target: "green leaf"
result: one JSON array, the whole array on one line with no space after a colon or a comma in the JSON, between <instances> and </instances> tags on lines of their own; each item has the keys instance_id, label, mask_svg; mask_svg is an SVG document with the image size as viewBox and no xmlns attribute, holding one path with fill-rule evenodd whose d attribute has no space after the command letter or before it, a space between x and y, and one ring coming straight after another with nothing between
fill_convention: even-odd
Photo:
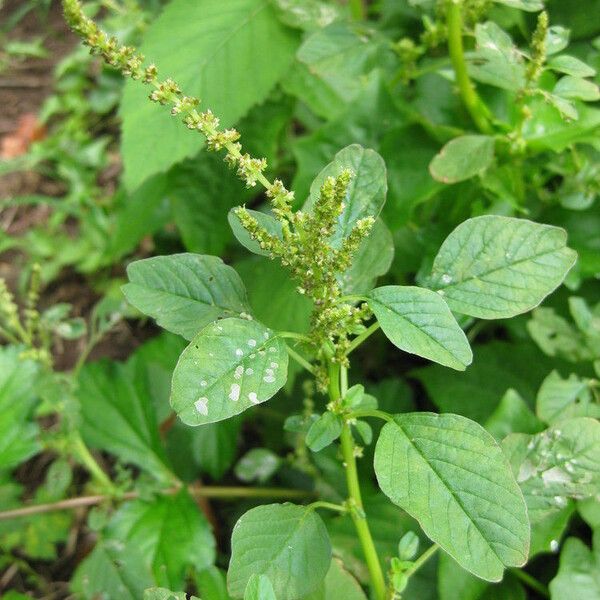
<instances>
[{"instance_id":1,"label":"green leaf","mask_svg":"<svg viewBox=\"0 0 600 600\"><path fill-rule=\"evenodd\" d=\"M368 216L377 217L381 211L385 202L387 187L385 163L379 154L372 150L364 148L357 144L353 144L339 151L334 158L315 178L310 189L310 196L305 205L304 210L310 211L319 197L321 187L327 177L339 175L343 169L351 169L354 175L348 187L344 210L338 219L338 225L333 237L336 242L349 234L356 222L360 219Z\"/></svg>"},{"instance_id":2,"label":"green leaf","mask_svg":"<svg viewBox=\"0 0 600 600\"><path fill-rule=\"evenodd\" d=\"M39 428L32 418L37 398L35 387L38 381L39 367L33 360L22 360L19 356L23 349L15 346L6 346L0 349L0 469L5 470L12 469L42 449L38 440Z\"/></svg>"},{"instance_id":3,"label":"green leaf","mask_svg":"<svg viewBox=\"0 0 600 600\"><path fill-rule=\"evenodd\" d=\"M368 303L386 335L398 348L458 370L463 370L472 362L472 354L467 338L453 316L450 310L440 295L429 290L412 286L386 286L375 289L369 293Z\"/></svg>"},{"instance_id":4,"label":"green leaf","mask_svg":"<svg viewBox=\"0 0 600 600\"><path fill-rule=\"evenodd\" d=\"M199 0L190 4L189 0L173 0L146 30L140 51L157 65L160 72L178 82L185 94L201 98L203 107L212 109L226 127L233 125L255 104L262 102L289 66L298 42L297 35L279 22L269 0L229 0L226 12L219 0ZM169 110L148 101L146 88L137 82L130 81L126 84L120 111L123 121L122 151L125 165L125 184L130 189L137 187L149 176L167 169L184 158L194 156L204 144L204 137L193 134L169 114ZM173 49L173 32L177 32L178 51Z\"/></svg>"},{"instance_id":5,"label":"green leaf","mask_svg":"<svg viewBox=\"0 0 600 600\"><path fill-rule=\"evenodd\" d=\"M288 357L285 343L260 323L251 320L230 318L206 327L194 338L182 354L173 374L171 397L171 405L184 423L195 426L227 419L269 399L284 385L287 377Z\"/></svg>"},{"instance_id":6,"label":"green leaf","mask_svg":"<svg viewBox=\"0 0 600 600\"><path fill-rule=\"evenodd\" d=\"M590 385L590 381L571 374L567 379L563 379L557 371L552 371L542 384L537 397L536 412L539 418L548 423L553 424L563 419L586 416L600 418L600 405L593 400Z\"/></svg>"},{"instance_id":7,"label":"green leaf","mask_svg":"<svg viewBox=\"0 0 600 600\"><path fill-rule=\"evenodd\" d=\"M311 426L306 437L306 443L313 452L318 452L328 446L340 436L343 424L340 416L330 412L324 412Z\"/></svg>"},{"instance_id":8,"label":"green leaf","mask_svg":"<svg viewBox=\"0 0 600 600\"><path fill-rule=\"evenodd\" d=\"M566 75L559 80L554 87L553 92L556 95L568 99L576 99L584 101L593 102L600 99L600 88L594 83L583 78Z\"/></svg>"},{"instance_id":9,"label":"green leaf","mask_svg":"<svg viewBox=\"0 0 600 600\"><path fill-rule=\"evenodd\" d=\"M143 600L188 600L188 595L184 592L174 592L165 588L153 587L155 588L147 588L144 592ZM201 600L195 596L189 596L189 600Z\"/></svg>"},{"instance_id":10,"label":"green leaf","mask_svg":"<svg viewBox=\"0 0 600 600\"><path fill-rule=\"evenodd\" d=\"M547 55L552 55L561 51L566 48L569 42L570 31L564 27L558 25L549 27L545 41L546 51Z\"/></svg>"},{"instance_id":11,"label":"green leaf","mask_svg":"<svg viewBox=\"0 0 600 600\"><path fill-rule=\"evenodd\" d=\"M365 293L374 287L375 283L379 277L386 274L392 263L394 256L394 241L390 231L382 219L378 217L370 233L361 243L353 259L352 264L348 270L341 275L340 280L344 294L360 294Z\"/></svg>"},{"instance_id":12,"label":"green leaf","mask_svg":"<svg viewBox=\"0 0 600 600\"><path fill-rule=\"evenodd\" d=\"M85 441L93 447L109 451L117 456L125 463L133 463L162 480L171 480L171 476L160 438L155 411L146 379L136 377L134 367L105 361L86 364L81 371L78 380L77 396L80 403L83 422L81 428Z\"/></svg>"},{"instance_id":13,"label":"green leaf","mask_svg":"<svg viewBox=\"0 0 600 600\"><path fill-rule=\"evenodd\" d=\"M268 577L263 574L259 575L253 574L249 580L244 593L244 600L277 600L271 583Z\"/></svg>"},{"instance_id":14,"label":"green leaf","mask_svg":"<svg viewBox=\"0 0 600 600\"><path fill-rule=\"evenodd\" d=\"M154 257L134 262L128 266L127 271L130 283L124 285L122 289L128 301L145 314L153 317L161 327L178 334L190 340L206 325L220 318L236 316L250 312L243 283L235 271L217 257L192 254L174 254L176 255Z\"/></svg>"},{"instance_id":15,"label":"green leaf","mask_svg":"<svg viewBox=\"0 0 600 600\"><path fill-rule=\"evenodd\" d=\"M538 420L521 396L513 389L508 389L502 398L495 410L485 424L485 428L499 441L511 433L536 433L543 430L544 426L542 422Z\"/></svg>"},{"instance_id":16,"label":"green leaf","mask_svg":"<svg viewBox=\"0 0 600 600\"><path fill-rule=\"evenodd\" d=\"M489 21L482 24L477 24L475 28L476 50L471 56L472 60L469 63L469 74L478 81L511 91L517 91L525 86L525 70L521 53L513 43L509 35L494 22Z\"/></svg>"},{"instance_id":17,"label":"green leaf","mask_svg":"<svg viewBox=\"0 0 600 600\"><path fill-rule=\"evenodd\" d=\"M460 224L443 243L434 261L430 282L430 286L443 296L452 310L467 315L484 319L508 318L530 310L538 305L544 298L558 287L576 260L576 253L566 246L566 232L562 229L525 220L499 216L488 215L470 219Z\"/></svg>"},{"instance_id":18,"label":"green leaf","mask_svg":"<svg viewBox=\"0 0 600 600\"><path fill-rule=\"evenodd\" d=\"M144 558L145 563L149 566L157 583L175 589L185 588L186 572L191 568L201 570L211 565L215 558L215 542L208 522L186 490L183 490L174 496L158 496L150 501L138 500L124 504L113 516L107 530L107 536L137 550Z\"/></svg>"},{"instance_id":19,"label":"green leaf","mask_svg":"<svg viewBox=\"0 0 600 600\"><path fill-rule=\"evenodd\" d=\"M92 553L81 562L76 571L71 582L71 590L84 600L95 600L102 597L124 600L138 600L143 597L144 590L152 585L152 577L142 558L136 549L113 540L101 540L96 545Z\"/></svg>"},{"instance_id":20,"label":"green leaf","mask_svg":"<svg viewBox=\"0 0 600 600\"><path fill-rule=\"evenodd\" d=\"M572 537L567 539L561 552L559 570L557 575L550 583L549 587L552 600L565 600L573 598L575 593L577 600L596 600L600 595L600 531L595 531L593 537L593 550L589 549L581 540Z\"/></svg>"},{"instance_id":21,"label":"green leaf","mask_svg":"<svg viewBox=\"0 0 600 600\"><path fill-rule=\"evenodd\" d=\"M559 422L547 430L534 436L522 434L512 434L503 441L503 447L510 461L526 500L532 523L537 522L549 514L565 507L569 498L583 499L595 495L600 487L600 422L587 417L579 417Z\"/></svg>"},{"instance_id":22,"label":"green leaf","mask_svg":"<svg viewBox=\"0 0 600 600\"><path fill-rule=\"evenodd\" d=\"M491 165L494 157L494 137L479 135L465 135L455 138L447 143L433 159L429 166L430 173L435 180L448 184L466 180L480 173Z\"/></svg>"},{"instance_id":23,"label":"green leaf","mask_svg":"<svg viewBox=\"0 0 600 600\"><path fill-rule=\"evenodd\" d=\"M408 561L413 559L416 555L419 549L420 541L417 535L413 531L409 531L402 536L398 545L398 557L403 561Z\"/></svg>"},{"instance_id":24,"label":"green leaf","mask_svg":"<svg viewBox=\"0 0 600 600\"><path fill-rule=\"evenodd\" d=\"M339 11L337 7L318 0L274 0L274 4L278 10L278 15L282 22L289 26L309 31L315 29L326 27L328 25L339 16Z\"/></svg>"},{"instance_id":25,"label":"green leaf","mask_svg":"<svg viewBox=\"0 0 600 600\"><path fill-rule=\"evenodd\" d=\"M317 590L306 596L301 600L367 600L367 597L359 584L356 580L349 572L345 570L342 563L336 557L332 558L330 567L325 578Z\"/></svg>"},{"instance_id":26,"label":"green leaf","mask_svg":"<svg viewBox=\"0 0 600 600\"><path fill-rule=\"evenodd\" d=\"M554 57L548 61L547 65L550 69L576 77L593 77L596 73L595 69L579 59L569 55L562 55Z\"/></svg>"},{"instance_id":27,"label":"green leaf","mask_svg":"<svg viewBox=\"0 0 600 600\"><path fill-rule=\"evenodd\" d=\"M197 592L199 593L202 600L232 600L227 592L226 583L226 575L224 571L213 566L198 573L195 578L195 582L197 587Z\"/></svg>"},{"instance_id":28,"label":"green leaf","mask_svg":"<svg viewBox=\"0 0 600 600\"><path fill-rule=\"evenodd\" d=\"M544 9L544 4L543 0L494 0L496 3L503 4L512 8L515 8L530 12L536 12Z\"/></svg>"},{"instance_id":29,"label":"green leaf","mask_svg":"<svg viewBox=\"0 0 600 600\"><path fill-rule=\"evenodd\" d=\"M426 535L437 543L463 567L483 579L496 582L502 578L504 568L508 566L521 566L527 559L529 543L529 526L525 502L501 449L487 432L474 422L457 415L438 415L431 413L411 413L397 416L382 429L375 451L375 470L380 488L392 501L418 520Z\"/></svg>"},{"instance_id":30,"label":"green leaf","mask_svg":"<svg viewBox=\"0 0 600 600\"><path fill-rule=\"evenodd\" d=\"M312 592L325 577L329 569L331 560L331 547L327 531L321 519L313 509L286 503L259 506L247 512L239 519L234 528L232 538L232 552L228 575L228 589L233 598L241 598L252 575L266 575L272 583L276 598L280 600L296 600Z\"/></svg>"},{"instance_id":31,"label":"green leaf","mask_svg":"<svg viewBox=\"0 0 600 600\"><path fill-rule=\"evenodd\" d=\"M246 453L235 466L235 475L241 480L247 483L257 481L262 484L269 480L279 468L282 462L281 458L271 451L265 448L253 448Z\"/></svg>"},{"instance_id":32,"label":"green leaf","mask_svg":"<svg viewBox=\"0 0 600 600\"><path fill-rule=\"evenodd\" d=\"M261 249L259 243L253 239L242 225L237 216L234 208L228 212L228 221L234 235L240 244L252 252L259 255L266 256L271 254L267 251ZM273 216L263 212L247 209L247 212L257 220L259 224L271 234L281 239L282 237L282 228L280 222Z\"/></svg>"}]
</instances>

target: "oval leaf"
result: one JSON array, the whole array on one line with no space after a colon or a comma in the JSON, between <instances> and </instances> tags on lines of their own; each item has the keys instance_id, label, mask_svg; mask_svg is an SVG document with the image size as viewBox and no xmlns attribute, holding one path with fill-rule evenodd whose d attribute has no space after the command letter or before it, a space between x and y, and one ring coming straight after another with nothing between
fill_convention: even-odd
<instances>
[{"instance_id":1,"label":"oval leaf","mask_svg":"<svg viewBox=\"0 0 600 600\"><path fill-rule=\"evenodd\" d=\"M227 577L229 593L235 598L242 597L247 584L253 575L266 575L272 584L277 600L295 600L307 595L317 588L328 572L331 560L331 547L327 531L319 515L309 508L286 503L260 506L245 513L235 525L232 536L232 553Z\"/></svg>"},{"instance_id":2,"label":"oval leaf","mask_svg":"<svg viewBox=\"0 0 600 600\"><path fill-rule=\"evenodd\" d=\"M560 228L536 223L523 219L488 215L467 220L458 226L443 243L434 261L430 283L432 288L442 295L452 310L463 314L485 319L508 318L528 311L535 307L561 283L576 260L576 253L566 246L566 232Z\"/></svg>"},{"instance_id":3,"label":"oval leaf","mask_svg":"<svg viewBox=\"0 0 600 600\"><path fill-rule=\"evenodd\" d=\"M251 312L242 281L234 269L225 264L217 257L186 253L151 258L133 262L128 266L127 271L130 283L124 285L122 289L127 300L140 311L154 318L158 325L189 340L206 325L220 318L236 316L244 312Z\"/></svg>"},{"instance_id":4,"label":"oval leaf","mask_svg":"<svg viewBox=\"0 0 600 600\"><path fill-rule=\"evenodd\" d=\"M418 520L425 533L436 542L462 566L479 577L491 581L500 581L505 566L520 566L527 560L529 543L529 524L524 499L501 449L490 435L474 421L453 414L409 413L397 416L382 429L375 451L375 470L380 488L392 501Z\"/></svg>"},{"instance_id":5,"label":"oval leaf","mask_svg":"<svg viewBox=\"0 0 600 600\"><path fill-rule=\"evenodd\" d=\"M467 135L458 137L448 142L432 160L429 167L432 177L438 181L449 184L454 183L468 179L478 174L490 165L494 156L494 139L488 136L476 135Z\"/></svg>"},{"instance_id":6,"label":"oval leaf","mask_svg":"<svg viewBox=\"0 0 600 600\"><path fill-rule=\"evenodd\" d=\"M262 249L257 241L254 240L244 228L236 214L234 209L229 210L228 217L228 221L234 235L240 244L253 253L264 256L270 256L269 252ZM276 218L269 214L263 212L247 209L247 211L257 220L259 224L271 234L282 239L282 228L280 223Z\"/></svg>"},{"instance_id":7,"label":"oval leaf","mask_svg":"<svg viewBox=\"0 0 600 600\"><path fill-rule=\"evenodd\" d=\"M464 370L472 361L472 353L467 338L444 301L439 294L426 289L410 286L387 286L373 289L369 294L368 303L386 335L398 348L458 370Z\"/></svg>"},{"instance_id":8,"label":"oval leaf","mask_svg":"<svg viewBox=\"0 0 600 600\"><path fill-rule=\"evenodd\" d=\"M171 405L183 422L189 425L200 425L227 419L269 399L284 385L287 377L288 358L285 343L274 335L272 331L255 321L232 318L207 326L195 337L181 355L173 374L171 394Z\"/></svg>"},{"instance_id":9,"label":"oval leaf","mask_svg":"<svg viewBox=\"0 0 600 600\"><path fill-rule=\"evenodd\" d=\"M387 191L386 169L385 164L381 156L373 150L364 148L356 143L339 151L334 158L315 178L310 189L310 196L305 205L304 210L310 210L319 197L321 187L328 176L337 176L345 169L350 169L354 175L348 187L344 210L338 220L338 226L333 238L339 240L348 235L357 221L368 216L377 217L381 211L385 202Z\"/></svg>"}]
</instances>

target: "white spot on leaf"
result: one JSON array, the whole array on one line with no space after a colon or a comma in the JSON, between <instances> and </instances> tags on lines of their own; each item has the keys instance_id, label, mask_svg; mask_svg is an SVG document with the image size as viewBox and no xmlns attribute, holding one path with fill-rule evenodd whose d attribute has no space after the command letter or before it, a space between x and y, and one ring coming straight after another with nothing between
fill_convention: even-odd
<instances>
[{"instance_id":1,"label":"white spot on leaf","mask_svg":"<svg viewBox=\"0 0 600 600\"><path fill-rule=\"evenodd\" d=\"M207 406L208 398L204 397L200 397L194 404L194 406L199 413L203 415L208 415L208 408Z\"/></svg>"},{"instance_id":2,"label":"white spot on leaf","mask_svg":"<svg viewBox=\"0 0 600 600\"><path fill-rule=\"evenodd\" d=\"M248 395L249 400L254 404L258 404L259 403L257 395L255 392L250 392Z\"/></svg>"},{"instance_id":3,"label":"white spot on leaf","mask_svg":"<svg viewBox=\"0 0 600 600\"><path fill-rule=\"evenodd\" d=\"M240 385L236 383L235 383L231 385L231 388L229 396L230 397L228 398L235 402L239 401L240 393Z\"/></svg>"},{"instance_id":4,"label":"white spot on leaf","mask_svg":"<svg viewBox=\"0 0 600 600\"><path fill-rule=\"evenodd\" d=\"M257 343L255 339L249 339L247 343L248 343L248 346L253 347L255 347Z\"/></svg>"}]
</instances>

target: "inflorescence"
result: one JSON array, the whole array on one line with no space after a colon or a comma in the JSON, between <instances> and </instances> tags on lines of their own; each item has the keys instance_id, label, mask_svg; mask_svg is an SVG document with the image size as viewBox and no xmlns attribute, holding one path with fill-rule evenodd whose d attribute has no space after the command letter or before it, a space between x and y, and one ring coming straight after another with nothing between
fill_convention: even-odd
<instances>
[{"instance_id":1,"label":"inflorescence","mask_svg":"<svg viewBox=\"0 0 600 600\"><path fill-rule=\"evenodd\" d=\"M226 150L225 161L250 188L259 183L264 186L274 214L282 227L282 237L270 234L243 206L236 210L237 217L250 235L272 259L277 258L291 273L298 285L298 291L314 300L311 340L318 349L321 366L317 375L321 388L327 384L326 359L346 364L349 344L349 334L359 331L370 314L367 304L356 306L343 300L338 277L350 267L353 255L374 224L374 219L370 217L358 220L345 239L334 241L337 221L344 208L344 200L353 174L346 169L336 177L328 177L321 188L319 197L311 211L292 211L293 195L279 179L271 183L264 175L267 165L265 158L255 158L242 151L239 132L234 129L220 129L220 121L209 108L199 113L200 99L184 95L176 82L171 79L159 80L157 67L152 64L144 67L144 56L131 47L121 45L84 15L80 0L63 0L65 18L71 27L90 48L91 53L102 56L106 62L126 76L155 87L149 96L151 101L171 107L171 115L180 118L189 129L200 132L206 137L208 149L215 151Z\"/></svg>"}]
</instances>

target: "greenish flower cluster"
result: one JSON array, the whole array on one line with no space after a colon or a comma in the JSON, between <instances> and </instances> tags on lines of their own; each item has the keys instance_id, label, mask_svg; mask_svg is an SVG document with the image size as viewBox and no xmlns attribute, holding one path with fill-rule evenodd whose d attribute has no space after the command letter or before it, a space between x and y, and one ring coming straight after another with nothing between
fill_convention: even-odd
<instances>
[{"instance_id":1,"label":"greenish flower cluster","mask_svg":"<svg viewBox=\"0 0 600 600\"><path fill-rule=\"evenodd\" d=\"M549 22L548 14L544 11L538 15L537 25L532 37L531 46L531 58L527 67L526 76L528 83L533 84L537 83L543 71L544 65L546 61L547 53L546 40L548 32Z\"/></svg>"},{"instance_id":2,"label":"greenish flower cluster","mask_svg":"<svg viewBox=\"0 0 600 600\"><path fill-rule=\"evenodd\" d=\"M326 178L320 190L319 197L310 211L293 211L292 206L293 195L284 188L280 181L276 181L269 193L274 213L281 226L282 232L281 237L269 232L243 207L236 208L236 215L248 233L272 259L278 258L298 285L298 292L311 298L314 305L312 317L311 337L316 347L322 354L319 358L346 364L349 344L349 333L355 332L363 326L363 321L371 315L367 305L356 306L344 300L338 277L350 267L352 259L362 241L369 233L374 223L373 217L360 219L344 239L336 243L334 236L338 219L342 213L352 172L344 169L338 176ZM323 385L327 378L323 372L319 380Z\"/></svg>"},{"instance_id":3,"label":"greenish flower cluster","mask_svg":"<svg viewBox=\"0 0 600 600\"><path fill-rule=\"evenodd\" d=\"M177 83L171 79L159 81L157 68L154 64L144 67L144 56L131 47L119 45L117 39L103 31L90 19L84 15L80 0L63 0L64 15L71 28L81 37L92 53L102 56L107 63L120 71L123 75L155 87L149 96L151 101L164 105L171 105L171 115L181 117L183 122L189 129L198 131L206 137L208 149L216 151L227 150L225 161L233 168L248 187L254 187L258 181L268 190L273 186L263 174L267 166L265 158L254 158L243 152L239 141L239 134L235 129L219 130L219 118L208 109L200 113L196 108L201 103L198 98L183 95Z\"/></svg>"}]
</instances>

